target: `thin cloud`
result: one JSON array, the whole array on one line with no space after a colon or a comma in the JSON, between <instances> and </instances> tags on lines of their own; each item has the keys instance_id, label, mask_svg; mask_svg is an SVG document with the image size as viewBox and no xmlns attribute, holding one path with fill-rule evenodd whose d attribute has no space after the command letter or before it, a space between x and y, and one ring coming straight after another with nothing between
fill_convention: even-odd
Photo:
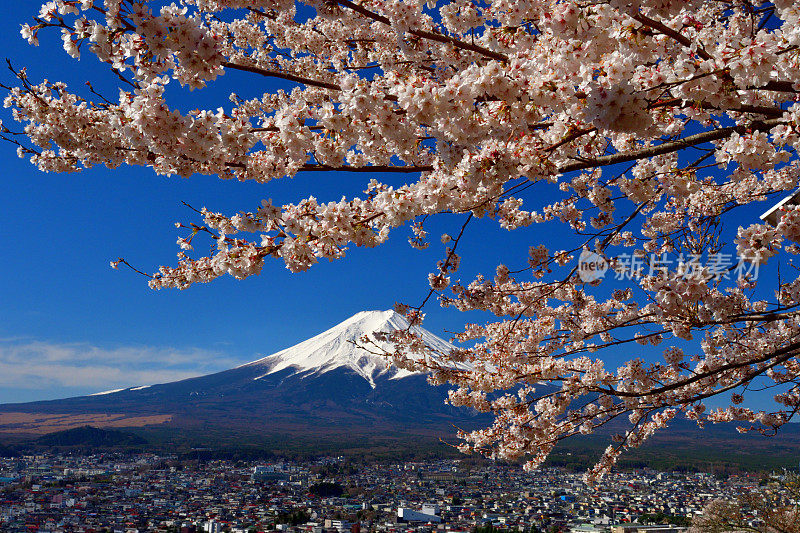
<instances>
[{"instance_id":1,"label":"thin cloud","mask_svg":"<svg viewBox=\"0 0 800 533\"><path fill-rule=\"evenodd\" d=\"M78 388L96 391L169 382L223 370L241 364L221 352L196 348L182 349L147 346L126 346L106 348L83 343L55 343L24 339L0 339L0 387L12 387L16 389L45 390L54 387Z\"/></svg>"}]
</instances>

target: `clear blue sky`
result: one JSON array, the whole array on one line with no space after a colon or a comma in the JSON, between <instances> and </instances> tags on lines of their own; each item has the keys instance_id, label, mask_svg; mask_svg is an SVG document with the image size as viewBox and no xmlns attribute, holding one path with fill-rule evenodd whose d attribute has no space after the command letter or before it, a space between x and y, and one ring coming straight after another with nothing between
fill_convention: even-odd
<instances>
[{"instance_id":1,"label":"clear blue sky","mask_svg":"<svg viewBox=\"0 0 800 533\"><path fill-rule=\"evenodd\" d=\"M256 207L262 198L272 198L276 203L293 202L312 194L325 201L360 193L372 175L303 174L293 180L278 180L264 186L197 176L187 179L161 177L146 168L98 169L70 175L40 173L25 160L18 159L13 146L0 144L4 173L0 207L0 225L6 237L0 253L0 403L48 399L167 381L221 370L267 355L318 333L361 310L390 308L396 300L417 305L427 293L427 274L444 252L437 239L442 232L457 233L464 217L442 216L428 227L433 245L425 252L407 246L408 229L397 230L389 243L376 250L352 249L345 260L322 263L302 274L290 274L279 261L269 263L261 276L238 282L228 277L184 291L151 291L141 277L124 269L113 271L108 262L121 256L144 270L153 271L160 264L174 264L179 233L174 222L199 222L180 202L228 213ZM30 80L61 80L80 93L87 78L98 88L116 96L115 78L88 53L76 62L61 49L58 32L41 33L41 47L31 47L19 37L19 26L37 12L39 1L0 3L0 46L16 67L27 66ZM512 269L524 266L528 246L544 241L559 249L561 235L552 224L510 233L499 229L493 221L478 220L471 224L459 250L465 252L462 279L469 280L477 271L491 276L497 263L505 261ZM234 72L223 77L209 90L172 94L181 98L182 108L230 106L226 97L232 90L247 98L277 86L248 75ZM484 317L443 310L431 301L426 328L444 337L466 320L482 321ZM4 70L0 78L7 85L14 81ZM534 195L532 208L544 200ZM387 177L394 184L406 178ZM6 110L2 120L12 126Z\"/></svg>"}]
</instances>

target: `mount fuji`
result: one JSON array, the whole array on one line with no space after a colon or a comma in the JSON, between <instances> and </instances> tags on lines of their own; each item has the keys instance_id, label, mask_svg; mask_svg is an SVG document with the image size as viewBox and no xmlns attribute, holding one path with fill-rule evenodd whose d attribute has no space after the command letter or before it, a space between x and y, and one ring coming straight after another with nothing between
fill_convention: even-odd
<instances>
[{"instance_id":1,"label":"mount fuji","mask_svg":"<svg viewBox=\"0 0 800 533\"><path fill-rule=\"evenodd\" d=\"M374 332L387 332L407 329L409 324L405 317L390 310L361 312L330 329L314 337L282 351L240 367L264 368L268 372L254 379L262 379L286 369L293 369L294 374L302 373L304 377L319 376L327 372L342 368L349 370L365 379L374 390L377 386L377 381L406 378L415 374L407 370L400 370L388 364L386 359L358 346L361 338L366 335L371 339L375 346L383 349L388 348L387 343L375 341ZM412 329L419 334L427 346L440 353L447 353L453 346L424 329L416 327Z\"/></svg>"},{"instance_id":2,"label":"mount fuji","mask_svg":"<svg viewBox=\"0 0 800 533\"><path fill-rule=\"evenodd\" d=\"M374 338L374 332L400 330L410 326L404 317L392 311L369 311L359 313L322 333L291 347L244 365L217 373L170 383L141 386L60 400L0 405L0 433L41 433L89 424L109 427L152 426L210 430L238 428L265 435L301 432L324 434L333 430L360 433L381 432L394 429L410 432L453 434L453 424L465 427L486 423L486 416L446 405L447 386L432 387L424 374L395 368L385 358L355 345L364 335ZM414 327L428 346L440 352L447 352L453 346L425 329ZM376 346L386 346L376 339Z\"/></svg>"}]
</instances>

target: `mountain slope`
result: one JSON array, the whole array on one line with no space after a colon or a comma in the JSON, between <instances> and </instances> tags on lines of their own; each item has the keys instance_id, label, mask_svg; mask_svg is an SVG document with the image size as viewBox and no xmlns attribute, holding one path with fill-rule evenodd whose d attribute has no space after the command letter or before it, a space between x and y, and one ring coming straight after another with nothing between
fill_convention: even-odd
<instances>
[{"instance_id":1,"label":"mountain slope","mask_svg":"<svg viewBox=\"0 0 800 533\"><path fill-rule=\"evenodd\" d=\"M362 312L306 341L250 363L218 373L169 383L144 386L55 401L0 405L0 432L19 440L29 435L62 431L57 435L83 434L81 430L63 434L63 430L86 426L111 427L157 426L147 433L149 438L166 439L168 447L186 446L188 441L212 447L223 442L236 445L270 441L275 450L295 449L303 442L313 442L313 449L339 450L343 445L360 450L370 442L381 442L379 446L400 446L401 451L428 441L439 445L437 437L453 440L456 426L466 429L481 427L492 422L489 416L446 405L447 386L430 387L424 374L400 371L389 366L384 358L357 348L354 343L364 335L409 327L404 318L390 311ZM800 426L793 424L783 429L777 442L752 436L742 437L730 426L711 426L700 432L691 422L676 420L667 432L659 432L649 445L661 455L671 453L683 461L685 453L705 453L709 449L735 455L747 450L762 453L790 455L800 450ZM624 431L624 420L604 427L599 434L573 443L585 456L606 447L610 432ZM442 352L451 348L449 344L427 331L418 330L427 344Z\"/></svg>"},{"instance_id":2,"label":"mountain slope","mask_svg":"<svg viewBox=\"0 0 800 533\"><path fill-rule=\"evenodd\" d=\"M53 414L66 415L115 414L147 421L148 417L159 416L158 421L169 419L168 425L184 427L244 427L259 432L303 431L335 426L367 431L401 427L408 431L416 429L449 431L452 423L470 426L476 425L476 415L468 410L453 408L445 404L447 387L433 387L428 384L425 375L391 367L384 357L370 353L355 344L365 335L372 336L373 332L404 329L408 327L407 319L392 311L371 311L359 313L313 338L274 354L241 366L217 373L170 383L131 388L92 395L53 401L0 405L0 431L3 430L3 413ZM429 346L444 353L452 348L450 344L421 328L415 328ZM26 424L16 423L15 430L24 431Z\"/></svg>"},{"instance_id":3,"label":"mountain slope","mask_svg":"<svg viewBox=\"0 0 800 533\"><path fill-rule=\"evenodd\" d=\"M100 447L139 446L147 445L149 443L140 436L125 432L116 430L103 429L90 426L83 426L77 428L51 433L38 438L35 443L42 445L64 447L77 446Z\"/></svg>"}]
</instances>

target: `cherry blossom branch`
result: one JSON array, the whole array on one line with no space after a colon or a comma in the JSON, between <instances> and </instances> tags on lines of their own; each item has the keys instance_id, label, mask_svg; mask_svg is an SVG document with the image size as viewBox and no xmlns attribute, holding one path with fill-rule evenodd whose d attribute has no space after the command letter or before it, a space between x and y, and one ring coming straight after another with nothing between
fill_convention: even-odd
<instances>
[{"instance_id":1,"label":"cherry blossom branch","mask_svg":"<svg viewBox=\"0 0 800 533\"><path fill-rule=\"evenodd\" d=\"M653 109L664 107L680 106L681 107L697 107L701 109L712 110L727 112L748 113L759 114L772 117L782 117L785 111L778 107L763 106L739 104L735 107L722 108L714 105L708 102L691 102L678 98L659 101L649 105L648 108Z\"/></svg>"},{"instance_id":2,"label":"cherry blossom branch","mask_svg":"<svg viewBox=\"0 0 800 533\"><path fill-rule=\"evenodd\" d=\"M779 364L789 360L797 355L800 348L800 342L793 342L783 348L779 349L757 358L738 362L731 362L709 370L704 372L698 373L684 380L657 388L641 393L637 393L601 387L591 390L619 397L626 397L633 398L658 395L662 393L686 387L686 386L710 377L718 375L730 370L742 368L769 361L774 359L773 364Z\"/></svg>"},{"instance_id":3,"label":"cherry blossom branch","mask_svg":"<svg viewBox=\"0 0 800 533\"><path fill-rule=\"evenodd\" d=\"M319 164L304 164L297 171L325 171L348 172L372 172L376 173L380 172L409 173L428 172L433 170L433 166L427 165L372 165L360 167L345 165L337 167Z\"/></svg>"},{"instance_id":4,"label":"cherry blossom branch","mask_svg":"<svg viewBox=\"0 0 800 533\"><path fill-rule=\"evenodd\" d=\"M258 208L229 215L199 209L202 222L182 224L177 266L163 266L148 281L151 288L184 288L228 275L240 280L261 273L268 255L298 273L325 259L342 259L348 247L377 248L400 226L411 224L413 246L427 245L424 223L438 213L490 218L504 229L525 234L524 268L513 272L502 263L491 278L477 276L469 283L451 282L466 225L428 279L427 296L410 318L415 324L434 293L442 306L493 314L486 324L468 324L455 339L469 346L435 356L410 329L390 339L400 366L429 371L434 382L455 384L450 403L493 414L494 426L462 435L467 448L514 460L528 453L530 467L540 464L558 440L593 430L627 413L633 427L610 447L586 479L594 482L625 449L639 445L678 413L698 421L739 420L771 431L795 415L800 405L800 388L785 390L799 376L800 269L785 269L785 262L800 252L800 209L786 203L769 224L731 212L794 190L800 170L800 119L797 26L791 1L769 7L770 24L759 29L753 5L703 0L690 4L645 0L631 16L618 6L559 2L521 12L446 2L429 9L401 2L338 0L301 12L290 2L243 10L226 1L138 2L107 0L106 7L52 0L21 33L33 44L42 29L61 31L64 50L73 57L88 53L132 80L115 102L88 88L74 95L60 82L31 83L24 71L15 72L18 87L5 86L10 117L22 127L0 130L0 135L43 172L71 172L96 167L145 166L164 176L201 174L266 183L302 172L346 172L367 178L363 196L322 203L312 196L279 206L266 199ZM232 108L213 106L184 113L189 100L170 106L177 85L200 90L234 69L302 85L290 92L269 85L245 98L231 94ZM631 286L593 291L606 281L580 278L583 251L601 253L623 274L624 259L677 257L678 266L631 277ZM740 408L744 393L781 386L774 413ZM599 353L626 346L634 358L610 372ZM704 415L705 399L735 390L728 408ZM214 241L210 252L190 258L194 236L202 233ZM690 356L678 347L701 336L705 339ZM695 273L686 253L710 258ZM733 258L735 265L711 265L711 254ZM758 270L767 260L777 264L778 276ZM403 173L403 179L380 183L381 173ZM430 361L402 361L411 354L431 355ZM541 382L559 389L538 392ZM22 131L32 147L17 140Z\"/></svg>"},{"instance_id":5,"label":"cherry blossom branch","mask_svg":"<svg viewBox=\"0 0 800 533\"><path fill-rule=\"evenodd\" d=\"M440 274L445 275L451 272L453 261L457 247L465 231L467 226L472 219L474 213L470 212L467 217L453 243L449 250L445 260L440 267ZM432 295L437 292L435 288L432 287L427 294L419 306L410 308L418 312L422 310Z\"/></svg>"},{"instance_id":6,"label":"cherry blossom branch","mask_svg":"<svg viewBox=\"0 0 800 533\"><path fill-rule=\"evenodd\" d=\"M244 71L253 73L268 77L274 77L296 82L307 85L339 91L341 88L339 85L319 80L309 78L281 71L270 70L252 66L241 65L227 61L222 61L222 66L236 70Z\"/></svg>"},{"instance_id":7,"label":"cherry blossom branch","mask_svg":"<svg viewBox=\"0 0 800 533\"><path fill-rule=\"evenodd\" d=\"M455 46L457 48L477 53L484 56L503 62L507 62L509 57L504 54L471 43L465 42L450 36L423 30L416 30L412 29L407 31L418 37ZM391 25L391 21L388 18L373 12L349 0L333 0L338 4L348 8L366 17L386 25Z\"/></svg>"},{"instance_id":8,"label":"cherry blossom branch","mask_svg":"<svg viewBox=\"0 0 800 533\"><path fill-rule=\"evenodd\" d=\"M755 121L746 126L737 126L721 128L688 136L678 140L665 142L655 146L638 150L605 156L565 165L558 168L558 173L563 174L574 171L611 165L671 153L681 149L694 146L716 140L720 140L729 137L734 133L744 134L750 131L768 131L774 127L786 123L781 119L770 119L762 121Z\"/></svg>"},{"instance_id":9,"label":"cherry blossom branch","mask_svg":"<svg viewBox=\"0 0 800 533\"><path fill-rule=\"evenodd\" d=\"M688 38L677 31L660 22L648 17L641 13L636 13L631 17L639 22L663 34L668 36L685 47L691 49L696 49L699 56L706 60L713 60L712 56L700 45L695 47L694 43Z\"/></svg>"}]
</instances>

